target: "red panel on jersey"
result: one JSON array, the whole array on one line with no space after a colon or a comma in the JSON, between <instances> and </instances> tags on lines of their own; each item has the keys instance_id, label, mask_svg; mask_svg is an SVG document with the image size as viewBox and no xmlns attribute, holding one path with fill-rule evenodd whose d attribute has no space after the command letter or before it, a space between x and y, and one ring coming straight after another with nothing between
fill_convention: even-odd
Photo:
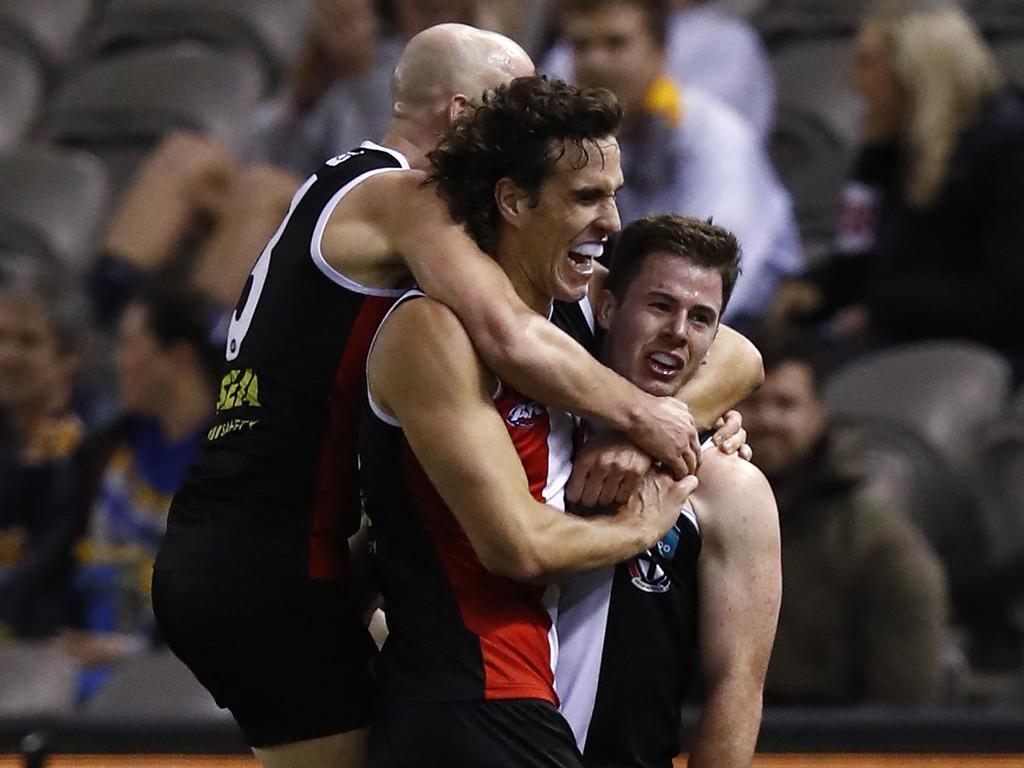
<instances>
[{"instance_id":1,"label":"red panel on jersey","mask_svg":"<svg viewBox=\"0 0 1024 768\"><path fill-rule=\"evenodd\" d=\"M544 587L523 584L488 572L479 561L464 531L431 484L406 442L403 472L421 522L433 540L458 603L465 626L478 637L483 661L486 699L540 698L557 706L558 700L554 692L549 639L550 617L543 604ZM546 410L531 411L529 403L513 393L496 401L526 469L532 492L538 499L546 484L548 468L547 443L549 424ZM510 411L521 405L521 409L508 418Z\"/></svg>"},{"instance_id":2,"label":"red panel on jersey","mask_svg":"<svg viewBox=\"0 0 1024 768\"><path fill-rule=\"evenodd\" d=\"M314 501L312 527L309 540L309 577L316 579L338 578L343 575L348 565L348 538L358 530L360 507L358 476L358 426L362 402L366 388L366 362L370 345L377 329L396 298L366 296L356 318L343 354L340 359L331 394L329 423L322 448L317 495Z\"/></svg>"}]
</instances>

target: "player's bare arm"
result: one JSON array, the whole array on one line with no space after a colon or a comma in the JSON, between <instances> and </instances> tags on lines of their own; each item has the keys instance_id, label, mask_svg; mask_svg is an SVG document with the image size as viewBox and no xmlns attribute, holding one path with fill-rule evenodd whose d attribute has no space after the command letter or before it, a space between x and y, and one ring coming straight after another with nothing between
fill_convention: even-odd
<instances>
[{"instance_id":1,"label":"player's bare arm","mask_svg":"<svg viewBox=\"0 0 1024 768\"><path fill-rule=\"evenodd\" d=\"M700 474L700 492L691 499L701 528L703 542L699 560L699 630L700 662L706 688L706 699L690 751L689 768L750 765L761 721L763 685L775 633L781 597L781 563L778 515L772 492L763 474L747 461L715 451L706 455Z\"/></svg>"},{"instance_id":2,"label":"player's bare arm","mask_svg":"<svg viewBox=\"0 0 1024 768\"><path fill-rule=\"evenodd\" d=\"M679 507L694 485L692 479L677 483L665 476L647 482L641 493L613 515L591 520L576 517L536 501L530 494L525 473L502 420L491 399L496 382L477 355L468 336L456 316L442 304L423 297L399 307L384 324L371 355L368 370L371 393L378 404L397 418L424 470L465 531L483 565L497 574L523 580L552 579L565 572L612 564L652 546L675 522Z\"/></svg>"},{"instance_id":3,"label":"player's bare arm","mask_svg":"<svg viewBox=\"0 0 1024 768\"><path fill-rule=\"evenodd\" d=\"M464 324L485 363L511 385L541 402L606 424L630 436L633 441L681 477L696 468L698 451L693 424L686 407L675 400L650 396L595 361L577 342L524 305L495 261L477 247L470 237L448 217L447 210L433 188L422 185L423 174L413 171L380 174L352 190L333 213L321 244L326 259L340 272L371 288L401 285L410 269L425 292L452 308Z\"/></svg>"}]
</instances>

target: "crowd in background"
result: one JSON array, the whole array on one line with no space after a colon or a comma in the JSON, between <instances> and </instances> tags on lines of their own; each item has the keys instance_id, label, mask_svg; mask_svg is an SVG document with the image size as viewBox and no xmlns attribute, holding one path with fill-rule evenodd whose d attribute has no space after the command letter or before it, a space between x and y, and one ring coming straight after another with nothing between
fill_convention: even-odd
<instances>
[{"instance_id":1,"label":"crowd in background","mask_svg":"<svg viewBox=\"0 0 1024 768\"><path fill-rule=\"evenodd\" d=\"M1024 568L1024 397L1012 394L1024 371L1024 336L1013 312L1024 295L1024 104L1003 51L1016 30L978 22L957 3L936 0L848 3L857 13L819 20L799 2L749 3L637 0L313 0L278 71L270 67L258 99L215 130L199 120L168 121L140 139L63 139L46 107L25 118L21 134L0 148L0 186L59 200L58 220L84 222L65 194L83 148L101 159L106 189L97 226L86 225L69 253L46 240L54 229L27 230L9 193L0 192L0 644L47 644L75 659L79 701L93 697L123 658L160 645L149 604L149 579L171 496L205 434L218 391L225 319L301 182L324 160L382 135L391 113L389 74L404 41L431 24L455 20L495 29L519 40L547 74L613 90L624 107L623 188L618 198L623 223L655 211L710 217L740 237L744 267L725 321L751 335L765 354L766 385L740 408L757 462L778 496L783 537L784 603L765 695L768 705L1011 705L1024 697L1024 648L1019 610ZM193 55L217 43L183 31L180 39L104 39L106 5L96 0L78 25L75 53L50 69L42 91L61 104L63 82L141 54ZM18 158L45 151L58 159L51 189L36 190L43 175L15 179ZM778 65L800 47L827 51L803 85ZM808 186L817 163L845 168L845 180ZM837 83L831 94L802 99L814 79ZM824 202L832 224L811 219ZM251 70L262 62L235 50Z\"/></svg>"}]
</instances>

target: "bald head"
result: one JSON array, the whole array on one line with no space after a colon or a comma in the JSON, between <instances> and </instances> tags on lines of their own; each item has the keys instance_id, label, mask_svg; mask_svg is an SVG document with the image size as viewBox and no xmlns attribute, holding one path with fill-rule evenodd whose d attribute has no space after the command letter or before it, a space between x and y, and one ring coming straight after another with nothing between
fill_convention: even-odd
<instances>
[{"instance_id":1,"label":"bald head","mask_svg":"<svg viewBox=\"0 0 1024 768\"><path fill-rule=\"evenodd\" d=\"M441 110L451 97L460 94L474 100L479 98L489 89L518 77L534 74L534 63L519 45L505 36L462 24L440 24L422 31L410 40L397 64L392 81L392 93L395 117L415 118L419 112Z\"/></svg>"}]
</instances>

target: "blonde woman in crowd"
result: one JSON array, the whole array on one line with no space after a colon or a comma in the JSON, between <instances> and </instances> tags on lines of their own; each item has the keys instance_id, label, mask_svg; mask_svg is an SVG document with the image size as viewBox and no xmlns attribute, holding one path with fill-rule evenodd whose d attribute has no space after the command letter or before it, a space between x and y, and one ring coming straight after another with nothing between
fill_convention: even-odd
<instances>
[{"instance_id":1,"label":"blonde woman in crowd","mask_svg":"<svg viewBox=\"0 0 1024 768\"><path fill-rule=\"evenodd\" d=\"M1016 90L1006 84L994 57L970 18L953 0L885 0L874 5L859 29L851 82L864 103L863 142L851 178L845 186L835 257L808 276L811 282L789 287L777 307L780 313L816 310L820 319L832 318L832 332L852 343L888 343L925 338L960 337L992 345L1009 355L1021 369L1021 337L1000 320L1024 290L1024 260L1019 257L1024 238L1024 101Z\"/></svg>"}]
</instances>

